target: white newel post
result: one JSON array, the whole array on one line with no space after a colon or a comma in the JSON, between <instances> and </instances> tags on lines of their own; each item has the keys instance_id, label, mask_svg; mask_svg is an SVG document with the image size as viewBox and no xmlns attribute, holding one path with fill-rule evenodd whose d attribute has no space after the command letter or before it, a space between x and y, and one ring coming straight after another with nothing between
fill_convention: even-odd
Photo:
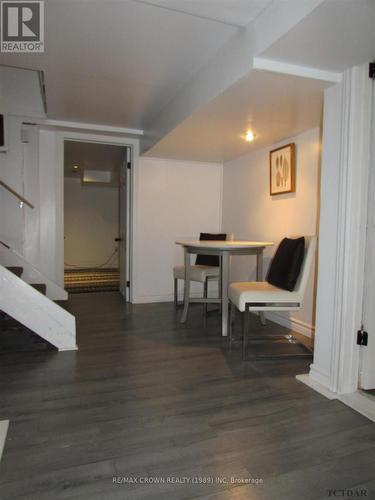
<instances>
[{"instance_id":1,"label":"white newel post","mask_svg":"<svg viewBox=\"0 0 375 500\"><path fill-rule=\"evenodd\" d=\"M368 64L345 71L341 82L325 91L324 106L321 193L319 240L319 255L316 326L314 357L308 377L303 377L304 381L332 397L338 394L353 392L357 389L358 377L359 348L355 344L356 332L361 326L366 229L367 195L371 117L372 86L368 74Z\"/></svg>"}]
</instances>

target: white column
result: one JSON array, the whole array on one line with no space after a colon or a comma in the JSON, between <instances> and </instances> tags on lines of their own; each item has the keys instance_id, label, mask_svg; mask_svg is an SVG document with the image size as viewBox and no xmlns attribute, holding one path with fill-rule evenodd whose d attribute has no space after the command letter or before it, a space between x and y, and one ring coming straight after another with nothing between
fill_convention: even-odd
<instances>
[{"instance_id":1,"label":"white column","mask_svg":"<svg viewBox=\"0 0 375 500\"><path fill-rule=\"evenodd\" d=\"M60 231L63 236L63 222L58 217L59 211L62 211L63 202L60 195L63 191L63 172L62 161L58 156L58 144L56 132L41 129L39 133L39 171L40 193L40 247L41 251L40 260L40 270L49 278L60 286L63 286L63 269L60 255L63 250L63 237L59 239L57 237Z\"/></svg>"},{"instance_id":2,"label":"white column","mask_svg":"<svg viewBox=\"0 0 375 500\"><path fill-rule=\"evenodd\" d=\"M320 384L324 389L337 394L351 392L357 389L358 367L358 349L355 344L356 332L361 325L364 264L365 235L367 207L367 184L368 180L371 107L371 81L368 76L368 64L345 71L342 82L325 91L324 107L319 244L319 257L316 324L314 359L309 375L310 382Z\"/></svg>"}]
</instances>

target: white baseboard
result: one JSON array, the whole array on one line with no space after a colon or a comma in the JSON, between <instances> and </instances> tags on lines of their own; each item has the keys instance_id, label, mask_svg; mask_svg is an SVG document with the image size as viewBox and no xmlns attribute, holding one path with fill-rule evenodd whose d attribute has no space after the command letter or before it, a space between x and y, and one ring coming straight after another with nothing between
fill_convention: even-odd
<instances>
[{"instance_id":1,"label":"white baseboard","mask_svg":"<svg viewBox=\"0 0 375 500\"><path fill-rule=\"evenodd\" d=\"M70 347L66 347L58 348L59 353L60 352L71 351L78 351L78 346L77 345Z\"/></svg>"},{"instance_id":2,"label":"white baseboard","mask_svg":"<svg viewBox=\"0 0 375 500\"><path fill-rule=\"evenodd\" d=\"M167 295L162 295L140 296L133 296L133 298L132 303L137 304L151 303L168 302L173 302L174 300L174 296L173 294L169 294ZM202 293L193 293L192 292L191 297L196 298L202 297ZM179 295L178 299L181 303L183 300L183 296Z\"/></svg>"},{"instance_id":3,"label":"white baseboard","mask_svg":"<svg viewBox=\"0 0 375 500\"><path fill-rule=\"evenodd\" d=\"M132 304L136 304L152 303L165 302L173 302L173 295L154 295L152 296L133 296Z\"/></svg>"},{"instance_id":4,"label":"white baseboard","mask_svg":"<svg viewBox=\"0 0 375 500\"><path fill-rule=\"evenodd\" d=\"M305 336L311 338L315 329L316 328L312 325L304 322L296 318L288 317L288 318L277 312L266 312L266 317L270 319L270 320Z\"/></svg>"},{"instance_id":5,"label":"white baseboard","mask_svg":"<svg viewBox=\"0 0 375 500\"><path fill-rule=\"evenodd\" d=\"M338 394L332 391L325 385L318 382L308 374L296 375L296 379L313 389L327 398L331 400L336 399L340 400L342 402L359 413L363 415L375 423L375 398L360 391L356 391L348 394Z\"/></svg>"},{"instance_id":6,"label":"white baseboard","mask_svg":"<svg viewBox=\"0 0 375 500\"><path fill-rule=\"evenodd\" d=\"M355 392L348 394L339 395L338 399L351 408L360 413L369 419L375 422L375 399L373 396L367 395L359 391L355 391Z\"/></svg>"},{"instance_id":7,"label":"white baseboard","mask_svg":"<svg viewBox=\"0 0 375 500\"><path fill-rule=\"evenodd\" d=\"M314 381L331 390L330 375L331 374L327 373L318 366L317 366L315 362L313 360L313 362L310 366L310 368L309 377Z\"/></svg>"},{"instance_id":8,"label":"white baseboard","mask_svg":"<svg viewBox=\"0 0 375 500\"><path fill-rule=\"evenodd\" d=\"M1 460L1 459L3 451L8 430L9 422L8 420L2 420L4 421L0 421L0 462Z\"/></svg>"},{"instance_id":9,"label":"white baseboard","mask_svg":"<svg viewBox=\"0 0 375 500\"><path fill-rule=\"evenodd\" d=\"M308 374L303 374L299 375L296 375L296 379L313 389L327 398L331 400L336 399L338 398L337 394L333 392L324 385L311 378L312 377Z\"/></svg>"}]
</instances>

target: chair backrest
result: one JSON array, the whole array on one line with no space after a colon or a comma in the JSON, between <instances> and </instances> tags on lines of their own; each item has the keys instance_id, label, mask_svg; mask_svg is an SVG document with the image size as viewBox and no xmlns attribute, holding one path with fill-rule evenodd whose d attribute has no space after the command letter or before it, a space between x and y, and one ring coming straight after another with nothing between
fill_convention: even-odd
<instances>
[{"instance_id":1,"label":"chair backrest","mask_svg":"<svg viewBox=\"0 0 375 500\"><path fill-rule=\"evenodd\" d=\"M300 272L294 291L298 293L301 303L303 299L305 294L305 293L309 276L311 271L314 260L315 253L317 241L317 237L314 235L312 236L305 236L305 249L304 258L302 263Z\"/></svg>"},{"instance_id":2,"label":"chair backrest","mask_svg":"<svg viewBox=\"0 0 375 500\"><path fill-rule=\"evenodd\" d=\"M220 263L220 257L217 255L213 255L197 254L195 264L200 265L208 266L219 267ZM211 240L219 240L224 241L228 238L226 233L200 233L200 240L204 241Z\"/></svg>"}]
</instances>

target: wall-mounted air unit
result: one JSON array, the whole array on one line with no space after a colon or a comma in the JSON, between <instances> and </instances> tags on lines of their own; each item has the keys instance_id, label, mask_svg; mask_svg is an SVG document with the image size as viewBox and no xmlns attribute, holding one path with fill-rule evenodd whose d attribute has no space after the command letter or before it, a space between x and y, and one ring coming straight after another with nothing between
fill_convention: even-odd
<instances>
[{"instance_id":1,"label":"wall-mounted air unit","mask_svg":"<svg viewBox=\"0 0 375 500\"><path fill-rule=\"evenodd\" d=\"M112 178L111 171L97 170L92 170L84 169L82 178L82 182L85 184L110 184L112 180Z\"/></svg>"}]
</instances>

